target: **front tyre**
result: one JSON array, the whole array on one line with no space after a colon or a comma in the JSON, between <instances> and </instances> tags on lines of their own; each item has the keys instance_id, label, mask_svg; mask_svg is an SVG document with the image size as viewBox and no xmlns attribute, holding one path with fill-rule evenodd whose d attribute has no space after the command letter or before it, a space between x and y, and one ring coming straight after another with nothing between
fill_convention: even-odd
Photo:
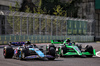
<instances>
[{"instance_id":1,"label":"front tyre","mask_svg":"<svg viewBox=\"0 0 100 66\"><path fill-rule=\"evenodd\" d=\"M3 54L4 58L12 58L14 54L14 51L12 47L11 46L7 46L3 48Z\"/></svg>"},{"instance_id":2,"label":"front tyre","mask_svg":"<svg viewBox=\"0 0 100 66\"><path fill-rule=\"evenodd\" d=\"M87 57L93 57L93 55L87 55Z\"/></svg>"},{"instance_id":3,"label":"front tyre","mask_svg":"<svg viewBox=\"0 0 100 66\"><path fill-rule=\"evenodd\" d=\"M86 46L86 48L85 52L87 52L91 53L91 55L87 55L87 57L93 57L93 47L91 46Z\"/></svg>"},{"instance_id":4,"label":"front tyre","mask_svg":"<svg viewBox=\"0 0 100 66\"><path fill-rule=\"evenodd\" d=\"M28 56L29 56L29 50L24 48L21 49L23 50L19 50L18 53L18 57L16 57L20 60L25 60L25 57Z\"/></svg>"}]
</instances>

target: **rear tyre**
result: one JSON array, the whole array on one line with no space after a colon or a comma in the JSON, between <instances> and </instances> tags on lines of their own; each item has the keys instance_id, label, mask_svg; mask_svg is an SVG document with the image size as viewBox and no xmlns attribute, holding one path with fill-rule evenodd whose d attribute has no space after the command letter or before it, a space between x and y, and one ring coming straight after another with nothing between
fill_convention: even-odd
<instances>
[{"instance_id":1,"label":"rear tyre","mask_svg":"<svg viewBox=\"0 0 100 66\"><path fill-rule=\"evenodd\" d=\"M52 46L56 51L56 47L53 45L49 45L49 50Z\"/></svg>"},{"instance_id":2,"label":"rear tyre","mask_svg":"<svg viewBox=\"0 0 100 66\"><path fill-rule=\"evenodd\" d=\"M11 46L7 46L3 48L3 52L4 58L12 58L14 54L14 51L12 47Z\"/></svg>"},{"instance_id":3,"label":"rear tyre","mask_svg":"<svg viewBox=\"0 0 100 66\"><path fill-rule=\"evenodd\" d=\"M60 57L63 57L63 54L67 53L67 47L63 46L62 45Z\"/></svg>"},{"instance_id":4,"label":"rear tyre","mask_svg":"<svg viewBox=\"0 0 100 66\"><path fill-rule=\"evenodd\" d=\"M87 57L93 57L93 47L91 46L86 46L86 48L85 52L87 52L91 53L91 55L87 55Z\"/></svg>"},{"instance_id":5,"label":"rear tyre","mask_svg":"<svg viewBox=\"0 0 100 66\"><path fill-rule=\"evenodd\" d=\"M54 47L49 47L49 53L52 57L53 55L53 58L47 58L50 60L54 60L56 55L56 51Z\"/></svg>"}]
</instances>

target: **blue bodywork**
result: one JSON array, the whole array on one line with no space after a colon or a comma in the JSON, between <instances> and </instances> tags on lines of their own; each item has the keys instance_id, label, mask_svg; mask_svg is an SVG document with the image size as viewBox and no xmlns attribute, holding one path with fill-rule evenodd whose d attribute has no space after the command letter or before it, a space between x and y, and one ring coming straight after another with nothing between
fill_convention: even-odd
<instances>
[{"instance_id":1,"label":"blue bodywork","mask_svg":"<svg viewBox=\"0 0 100 66\"><path fill-rule=\"evenodd\" d=\"M55 58L53 56L49 55L45 55L42 51L35 47L33 46L31 47L27 46L29 47L26 46L27 49L28 47L29 51L35 51L36 54L34 55L30 55L25 57L26 59L29 58L29 59L36 58ZM23 47L24 49L24 46L19 46L21 47L17 47L14 51L14 55L16 55L18 52L18 50L22 50ZM22 52L20 51L19 54L19 58L21 58L21 56Z\"/></svg>"},{"instance_id":2,"label":"blue bodywork","mask_svg":"<svg viewBox=\"0 0 100 66\"><path fill-rule=\"evenodd\" d=\"M24 57L30 59L35 58L39 58L38 55L34 55L30 56ZM44 55L43 59L44 57L49 58L55 58L53 56L49 55Z\"/></svg>"},{"instance_id":3,"label":"blue bodywork","mask_svg":"<svg viewBox=\"0 0 100 66\"><path fill-rule=\"evenodd\" d=\"M28 49L34 51L41 57L45 57L44 53L41 52L43 51L41 51L37 48L30 48Z\"/></svg>"}]
</instances>

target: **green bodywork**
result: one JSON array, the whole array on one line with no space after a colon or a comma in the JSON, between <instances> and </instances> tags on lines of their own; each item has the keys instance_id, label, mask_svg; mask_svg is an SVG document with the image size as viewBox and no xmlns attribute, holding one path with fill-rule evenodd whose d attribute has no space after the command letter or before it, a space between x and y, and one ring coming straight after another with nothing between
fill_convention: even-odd
<instances>
[{"instance_id":1,"label":"green bodywork","mask_svg":"<svg viewBox=\"0 0 100 66\"><path fill-rule=\"evenodd\" d=\"M93 53L88 52L84 51L82 51L76 46L74 42L72 43L70 44L72 45L69 45L66 43L67 39L66 40L62 41L64 40L59 41L61 40L51 40L51 44L60 44L58 49L57 52L60 56L61 55L64 54L62 55L64 56L68 56L71 55L69 56L74 55L82 56L83 55L89 56L93 57L91 56L96 55L95 49L93 49ZM63 54L63 53L61 48L64 44L68 49L66 53Z\"/></svg>"},{"instance_id":2,"label":"green bodywork","mask_svg":"<svg viewBox=\"0 0 100 66\"><path fill-rule=\"evenodd\" d=\"M63 44L63 40L51 40L51 44Z\"/></svg>"},{"instance_id":3,"label":"green bodywork","mask_svg":"<svg viewBox=\"0 0 100 66\"><path fill-rule=\"evenodd\" d=\"M63 54L63 56L67 56L71 55L69 56L73 55L77 55L81 56L84 55L89 56L87 55L91 56L96 55L95 49L93 49L93 54L89 53L90 52L81 51L78 47L73 44L70 46L67 45L69 44L65 44L65 45L69 50L68 49L67 53ZM63 49L59 48L58 50L58 54L61 55L62 54L61 50ZM60 44L61 47L63 44Z\"/></svg>"}]
</instances>

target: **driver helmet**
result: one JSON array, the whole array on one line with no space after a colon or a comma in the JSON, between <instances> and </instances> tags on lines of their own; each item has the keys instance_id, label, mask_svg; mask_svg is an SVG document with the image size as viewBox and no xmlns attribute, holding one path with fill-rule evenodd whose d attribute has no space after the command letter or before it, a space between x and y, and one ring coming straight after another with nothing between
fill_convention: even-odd
<instances>
[{"instance_id":1,"label":"driver helmet","mask_svg":"<svg viewBox=\"0 0 100 66\"><path fill-rule=\"evenodd\" d=\"M66 40L67 43L70 43L70 39L68 37Z\"/></svg>"},{"instance_id":2,"label":"driver helmet","mask_svg":"<svg viewBox=\"0 0 100 66\"><path fill-rule=\"evenodd\" d=\"M31 44L30 40L28 40L24 43L27 44Z\"/></svg>"}]
</instances>

